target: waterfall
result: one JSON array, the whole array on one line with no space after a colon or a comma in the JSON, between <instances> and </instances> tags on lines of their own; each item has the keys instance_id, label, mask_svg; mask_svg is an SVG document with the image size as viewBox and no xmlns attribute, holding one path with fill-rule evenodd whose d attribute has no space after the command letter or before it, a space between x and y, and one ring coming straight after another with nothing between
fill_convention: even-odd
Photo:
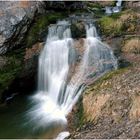
<instances>
[{"instance_id":1,"label":"waterfall","mask_svg":"<svg viewBox=\"0 0 140 140\"><path fill-rule=\"evenodd\" d=\"M49 26L48 30L48 34L45 46L40 55L39 60L39 66L38 71L39 69L38 76L38 90L36 94L32 97L35 102L36 100L37 104L34 108L33 107L29 113L32 119L31 121L37 123L35 128L48 126L51 122L59 121L65 124L67 122L65 114L61 108L61 104L59 104L59 99L62 93L61 91L64 91L65 86L64 86L67 80L67 77L69 69L69 51L72 47L73 41L71 38L71 34L69 22L65 21L60 21L56 24L52 25Z\"/></svg>"},{"instance_id":2,"label":"waterfall","mask_svg":"<svg viewBox=\"0 0 140 140\"><path fill-rule=\"evenodd\" d=\"M29 114L32 122L36 123L34 128L43 127L45 128L53 122L57 123L58 122L65 125L67 121L66 117L71 110L73 106L77 101L79 97L83 91L87 83L100 76L108 71L117 68L117 62L110 47L102 42L101 42L95 27L93 23L85 23L86 33L86 39L84 39L84 43L83 47L84 51L83 55L79 62L77 62L77 57L75 51L74 45L74 41L71 37L70 23L67 21L60 21L56 24L49 26L47 39L44 48L41 53L39 59L38 86L38 90L36 94L32 97L35 102L36 100L36 105L30 110ZM63 136L68 133L65 132L59 135L59 137ZM71 75L70 73L74 66L74 71Z\"/></svg>"}]
</instances>

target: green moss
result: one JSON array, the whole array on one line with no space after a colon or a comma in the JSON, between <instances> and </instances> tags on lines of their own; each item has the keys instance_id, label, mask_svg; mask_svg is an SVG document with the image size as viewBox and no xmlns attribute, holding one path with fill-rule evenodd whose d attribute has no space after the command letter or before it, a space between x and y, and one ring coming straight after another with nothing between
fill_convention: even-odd
<instances>
[{"instance_id":1,"label":"green moss","mask_svg":"<svg viewBox=\"0 0 140 140\"><path fill-rule=\"evenodd\" d=\"M123 22L117 19L117 16L120 16L118 15L116 16L112 16L112 17L107 16L103 16L98 22L99 23L101 27L101 31L104 35L111 36L115 36L122 35L122 34L124 30L124 26Z\"/></svg>"},{"instance_id":2,"label":"green moss","mask_svg":"<svg viewBox=\"0 0 140 140\"><path fill-rule=\"evenodd\" d=\"M106 36L112 36L110 37L116 36L120 36L121 34L121 36L129 33L133 33L138 30L137 27L138 29L137 25L138 17L137 13L136 13L132 10L126 10L124 11L123 11L119 13L115 13L110 16L102 16L97 23L99 24L101 29L101 33Z\"/></svg>"},{"instance_id":3,"label":"green moss","mask_svg":"<svg viewBox=\"0 0 140 140\"><path fill-rule=\"evenodd\" d=\"M116 19L120 18L120 17L122 13L120 12L118 13L114 13L111 15L110 16L111 18Z\"/></svg>"},{"instance_id":4,"label":"green moss","mask_svg":"<svg viewBox=\"0 0 140 140\"><path fill-rule=\"evenodd\" d=\"M81 96L77 104L77 107L78 109L76 114L77 120L75 125L77 129L78 128L81 127L84 123L84 117L85 119L84 114L83 101L82 103L83 97Z\"/></svg>"},{"instance_id":5,"label":"green moss","mask_svg":"<svg viewBox=\"0 0 140 140\"><path fill-rule=\"evenodd\" d=\"M0 93L1 93L5 90L7 86L9 86L11 82L12 82L22 69L22 64L20 60L20 59L17 58L16 55L11 56L7 57L7 62L6 66L5 66L1 69L0 70Z\"/></svg>"},{"instance_id":6,"label":"green moss","mask_svg":"<svg viewBox=\"0 0 140 140\"><path fill-rule=\"evenodd\" d=\"M97 81L98 82L96 83L101 82L105 80L111 79L113 76L124 73L125 72L128 70L128 66L127 68L124 68L112 71L108 73L102 77Z\"/></svg>"},{"instance_id":7,"label":"green moss","mask_svg":"<svg viewBox=\"0 0 140 140\"><path fill-rule=\"evenodd\" d=\"M48 32L47 31L47 29L46 31L48 25L54 23L59 19L65 18L64 17L68 14L64 15L64 13L50 13L52 14L47 14L38 16L35 20L29 31L27 35L26 42L27 46L29 47L33 45L34 43L38 41L40 34L44 31Z\"/></svg>"},{"instance_id":8,"label":"green moss","mask_svg":"<svg viewBox=\"0 0 140 140\"><path fill-rule=\"evenodd\" d=\"M93 8L99 8L99 9L103 7L98 3L88 2L87 5L88 7Z\"/></svg>"},{"instance_id":9,"label":"green moss","mask_svg":"<svg viewBox=\"0 0 140 140\"><path fill-rule=\"evenodd\" d=\"M85 91L86 95L87 94L91 93L91 91L96 90L100 90L101 89L100 85L101 86L103 82L107 81L113 77L120 74L124 73L129 70L130 67L125 67L127 68L121 68L117 70L112 71L107 73L103 76L97 80L97 81L90 85L89 85ZM110 86L109 84L108 87Z\"/></svg>"}]
</instances>

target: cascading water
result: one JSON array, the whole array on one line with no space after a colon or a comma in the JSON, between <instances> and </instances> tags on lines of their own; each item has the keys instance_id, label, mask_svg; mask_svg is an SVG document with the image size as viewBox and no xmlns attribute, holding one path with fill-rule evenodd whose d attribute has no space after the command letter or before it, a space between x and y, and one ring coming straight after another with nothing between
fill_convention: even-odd
<instances>
[{"instance_id":1,"label":"cascading water","mask_svg":"<svg viewBox=\"0 0 140 140\"><path fill-rule=\"evenodd\" d=\"M108 45L100 41L100 37L99 39L95 26L93 24L91 25L86 25L86 31L87 37L85 43L86 48L87 46L86 69L87 69L86 72L88 73L88 77L94 77L94 78L99 76L103 74L109 70L118 68L117 67L117 62L112 51Z\"/></svg>"},{"instance_id":2,"label":"cascading water","mask_svg":"<svg viewBox=\"0 0 140 140\"><path fill-rule=\"evenodd\" d=\"M121 11L122 0L117 0L116 4L117 5L113 7L107 6L105 8L105 13L109 15L111 15L113 13L117 13Z\"/></svg>"},{"instance_id":3,"label":"cascading water","mask_svg":"<svg viewBox=\"0 0 140 140\"><path fill-rule=\"evenodd\" d=\"M71 38L71 34L70 30L69 23L65 21L60 21L55 25L51 25L48 30L48 35L45 46L39 57L39 63L38 84L38 90L37 94L32 98L38 102L38 104L31 110L30 115L33 116L32 121L37 121L37 127L40 126L40 127L44 126L45 127L51 123L55 121L60 121L64 123L66 123L65 112L61 112L63 111L60 104L59 105L59 100L61 93L61 91L63 91L64 86L63 86L67 80L67 78L69 67L69 59L68 61L69 55L69 50L71 47L73 42Z\"/></svg>"},{"instance_id":4,"label":"cascading water","mask_svg":"<svg viewBox=\"0 0 140 140\"><path fill-rule=\"evenodd\" d=\"M58 23L49 27L48 31L48 35L45 46L40 55L39 60L38 86L38 90L36 95L32 99L36 101L36 105L30 110L29 114L32 122L36 123L34 128L43 127L45 128L53 123L58 123L64 125L67 123L66 117L71 110L73 106L77 101L83 90L86 84L91 80L100 76L106 72L117 67L117 62L111 50L108 46L101 42L96 30L95 26L91 23L85 23L86 33L87 37L85 40L84 46L81 46L84 50L83 56L79 62L77 62L73 39L71 37L70 23L66 21L59 21ZM67 132L59 134L58 139L64 137L69 134ZM72 67L74 67L74 71L69 78Z\"/></svg>"}]
</instances>

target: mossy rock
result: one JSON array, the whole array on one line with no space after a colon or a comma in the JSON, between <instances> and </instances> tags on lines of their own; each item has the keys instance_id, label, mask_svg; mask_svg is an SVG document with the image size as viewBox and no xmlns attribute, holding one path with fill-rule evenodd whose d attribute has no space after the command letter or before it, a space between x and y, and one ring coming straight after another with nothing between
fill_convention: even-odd
<instances>
[{"instance_id":1,"label":"mossy rock","mask_svg":"<svg viewBox=\"0 0 140 140\"><path fill-rule=\"evenodd\" d=\"M19 54L17 57L14 53L14 55L8 55L10 54L6 55L7 61L6 65L4 65L4 67L0 69L0 94L7 88L18 75L21 71L22 69L22 61L20 57L19 59Z\"/></svg>"},{"instance_id":2,"label":"mossy rock","mask_svg":"<svg viewBox=\"0 0 140 140\"><path fill-rule=\"evenodd\" d=\"M82 126L84 124L85 118L84 114L83 101L83 96L81 96L77 104L77 108L78 108L76 115L78 119L76 126L77 128Z\"/></svg>"},{"instance_id":3,"label":"mossy rock","mask_svg":"<svg viewBox=\"0 0 140 140\"><path fill-rule=\"evenodd\" d=\"M79 22L71 25L72 38L77 38L75 39L82 38L86 37L86 33L85 26L83 22Z\"/></svg>"},{"instance_id":4,"label":"mossy rock","mask_svg":"<svg viewBox=\"0 0 140 140\"><path fill-rule=\"evenodd\" d=\"M103 16L101 17L103 18L99 19L98 24L99 24L101 29L101 33L106 36L111 36L111 37L123 35L130 33L134 33L137 29L137 27L138 13L137 15L134 11L130 10L126 10L124 11L123 11L119 13L115 13L110 16Z\"/></svg>"},{"instance_id":5,"label":"mossy rock","mask_svg":"<svg viewBox=\"0 0 140 140\"><path fill-rule=\"evenodd\" d=\"M124 26L122 22L111 17L105 16L101 18L98 23L100 24L102 34L106 35L107 36L114 36L121 35L123 31Z\"/></svg>"}]
</instances>

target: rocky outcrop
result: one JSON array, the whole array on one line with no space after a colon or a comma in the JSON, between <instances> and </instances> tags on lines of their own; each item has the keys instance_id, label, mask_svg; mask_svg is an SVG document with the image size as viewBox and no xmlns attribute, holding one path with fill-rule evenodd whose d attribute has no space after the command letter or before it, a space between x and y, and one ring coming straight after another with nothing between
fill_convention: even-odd
<instances>
[{"instance_id":1,"label":"rocky outcrop","mask_svg":"<svg viewBox=\"0 0 140 140\"><path fill-rule=\"evenodd\" d=\"M102 17L98 22L99 27L101 28L101 32L103 36L108 37L115 37L122 36L130 34L134 34L138 35L140 33L139 24L139 20L140 14L137 12L131 9L126 9L128 10L123 11L119 14L117 14L110 16L102 16Z\"/></svg>"},{"instance_id":2,"label":"rocky outcrop","mask_svg":"<svg viewBox=\"0 0 140 140\"><path fill-rule=\"evenodd\" d=\"M13 1L7 2L9 1L1 1L0 4L0 54L3 54L12 49L16 47L18 48L21 46L19 46L21 42L25 36L26 31L27 33L28 28L33 20L35 15L37 12L41 12L42 3L41 2L23 1L19 1L17 2Z\"/></svg>"},{"instance_id":3,"label":"rocky outcrop","mask_svg":"<svg viewBox=\"0 0 140 140\"><path fill-rule=\"evenodd\" d=\"M124 69L120 69L111 73L109 73L99 80L88 87L83 95L82 108L80 107L83 111L79 111L76 113L83 112L82 117L83 115L82 123L81 127L75 131L72 135L72 138L97 139L111 139L118 138L122 139L131 138L140 138L140 129L138 129L140 125L139 121L140 115L140 88L139 90L140 84L140 70L139 63L138 61L136 65ZM140 61L140 56L139 59Z\"/></svg>"}]
</instances>

